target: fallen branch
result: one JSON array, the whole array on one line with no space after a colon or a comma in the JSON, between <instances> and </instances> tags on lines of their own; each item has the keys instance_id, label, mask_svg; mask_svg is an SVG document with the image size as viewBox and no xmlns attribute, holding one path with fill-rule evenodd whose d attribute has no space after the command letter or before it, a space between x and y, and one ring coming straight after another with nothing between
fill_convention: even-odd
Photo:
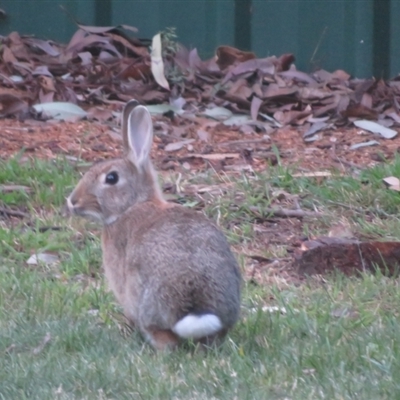
<instances>
[{"instance_id":1,"label":"fallen branch","mask_svg":"<svg viewBox=\"0 0 400 400\"><path fill-rule=\"evenodd\" d=\"M309 211L305 211L300 209L296 209L274 208L265 208L261 209L255 206L249 206L249 210L260 216L261 213L265 215L265 214L272 215L278 217L288 218L295 217L293 218L314 217L320 217L325 214L317 212Z\"/></svg>"}]
</instances>

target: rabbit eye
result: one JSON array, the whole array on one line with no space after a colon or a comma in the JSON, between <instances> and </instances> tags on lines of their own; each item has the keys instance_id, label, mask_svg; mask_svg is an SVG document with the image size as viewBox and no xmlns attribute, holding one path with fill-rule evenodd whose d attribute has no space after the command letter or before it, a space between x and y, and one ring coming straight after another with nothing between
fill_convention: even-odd
<instances>
[{"instance_id":1,"label":"rabbit eye","mask_svg":"<svg viewBox=\"0 0 400 400\"><path fill-rule=\"evenodd\" d=\"M114 171L107 174L105 179L105 183L110 185L114 185L118 182L119 178L119 177L117 172Z\"/></svg>"}]
</instances>

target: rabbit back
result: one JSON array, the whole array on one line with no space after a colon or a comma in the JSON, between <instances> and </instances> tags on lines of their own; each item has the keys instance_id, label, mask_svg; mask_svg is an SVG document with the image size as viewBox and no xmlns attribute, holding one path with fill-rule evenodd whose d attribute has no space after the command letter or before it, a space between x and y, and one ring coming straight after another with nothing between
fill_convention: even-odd
<instances>
[{"instance_id":1,"label":"rabbit back","mask_svg":"<svg viewBox=\"0 0 400 400\"><path fill-rule=\"evenodd\" d=\"M168 207L162 210L150 203L145 203L133 207L115 223L106 228L103 238L103 252L106 274L113 290L124 307L126 315L145 332L150 326L163 330L173 330L177 323L189 315L192 319L187 324L194 323L193 318L203 317L203 322L218 329L217 319L204 316L217 316L220 322L220 330L227 330L235 324L239 315L241 277L238 265L222 232L211 222L202 215L180 206ZM119 265L117 260L125 259L123 265Z\"/></svg>"}]
</instances>

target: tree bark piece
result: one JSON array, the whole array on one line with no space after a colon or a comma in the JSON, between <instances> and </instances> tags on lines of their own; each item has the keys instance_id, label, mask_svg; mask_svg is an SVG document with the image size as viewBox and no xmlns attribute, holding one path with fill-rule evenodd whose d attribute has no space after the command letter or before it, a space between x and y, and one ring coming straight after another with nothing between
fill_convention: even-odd
<instances>
[{"instance_id":1,"label":"tree bark piece","mask_svg":"<svg viewBox=\"0 0 400 400\"><path fill-rule=\"evenodd\" d=\"M389 276L398 275L400 260L400 242L361 242L354 240L350 240L326 237L321 237L316 240L304 242L302 246L303 249L295 253L295 263L298 269L298 273L302 275L325 274L330 273L336 270L348 275L353 275L358 273L367 271L374 272L378 269L385 275Z\"/></svg>"}]
</instances>

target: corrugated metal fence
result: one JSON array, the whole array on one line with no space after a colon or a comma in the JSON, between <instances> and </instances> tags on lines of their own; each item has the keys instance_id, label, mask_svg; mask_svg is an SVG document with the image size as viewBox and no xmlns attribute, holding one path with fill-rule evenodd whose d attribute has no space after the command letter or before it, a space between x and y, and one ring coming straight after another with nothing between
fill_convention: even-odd
<instances>
[{"instance_id":1,"label":"corrugated metal fence","mask_svg":"<svg viewBox=\"0 0 400 400\"><path fill-rule=\"evenodd\" d=\"M291 52L295 54L297 67L308 72L321 67L328 70L343 69L359 77L391 77L400 74L400 48L398 20L400 16L400 1L396 0L63 0L0 0L0 8L5 11L7 17L0 19L0 34L5 35L14 30L26 34L34 34L39 37L67 42L76 29L73 18L84 24L105 26L119 24L135 25L139 30L139 36L148 38L167 27L175 27L180 41L190 47L196 47L204 58L211 56L218 45L232 45L245 50L252 50L260 57Z\"/></svg>"}]
</instances>

